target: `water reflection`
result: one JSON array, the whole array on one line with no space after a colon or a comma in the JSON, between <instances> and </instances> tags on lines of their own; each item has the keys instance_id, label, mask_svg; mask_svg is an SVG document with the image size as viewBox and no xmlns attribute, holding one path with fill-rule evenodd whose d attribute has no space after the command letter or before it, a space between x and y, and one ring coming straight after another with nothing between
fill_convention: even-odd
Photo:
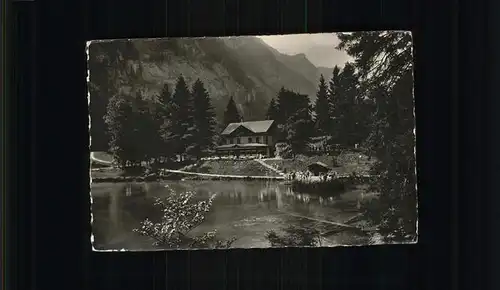
<instances>
[{"instance_id":1,"label":"water reflection","mask_svg":"<svg viewBox=\"0 0 500 290\"><path fill-rule=\"evenodd\" d=\"M227 181L182 181L177 182L155 183L92 184L92 191L93 201L92 209L94 217L93 230L96 244L103 248L115 248L142 249L150 247L150 241L133 233L132 229L138 227L140 222L147 218L157 222L161 217L161 213L153 206L154 198L187 191L195 192L198 199L206 199L213 194L217 194L213 207L203 224L193 232L217 229L222 237L237 236L238 240L233 246L240 247L268 247L267 242L264 237L265 232L270 229L276 229L290 224L304 226L318 226L326 221L341 222L355 215L360 203L360 193L353 192L337 198L320 196L295 192L287 185L277 182Z\"/></svg>"}]
</instances>

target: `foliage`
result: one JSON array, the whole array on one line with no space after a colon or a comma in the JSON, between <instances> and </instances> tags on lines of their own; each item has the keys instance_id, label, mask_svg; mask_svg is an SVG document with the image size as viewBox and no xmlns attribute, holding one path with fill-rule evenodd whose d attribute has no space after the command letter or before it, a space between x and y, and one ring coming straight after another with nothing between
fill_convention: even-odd
<instances>
[{"instance_id":1,"label":"foliage","mask_svg":"<svg viewBox=\"0 0 500 290\"><path fill-rule=\"evenodd\" d=\"M163 89L158 99L158 106L156 112L156 118L160 125L157 135L158 134L161 141L161 145L158 153L158 157L161 163L172 158L173 158L174 142L173 136L170 134L172 130L173 123L172 117L172 113L176 107L172 100L172 94L169 89L168 85L164 85Z\"/></svg>"},{"instance_id":2,"label":"foliage","mask_svg":"<svg viewBox=\"0 0 500 290\"><path fill-rule=\"evenodd\" d=\"M144 160L148 165L151 160L157 157L162 147L161 139L158 133L160 129L161 124L157 119L155 112L151 108L151 104L145 100L143 92L139 90L135 92L135 96L127 96L115 95L108 104L107 113L105 116L105 121L109 129L110 139L110 151L121 168L133 166L140 166Z\"/></svg>"},{"instance_id":3,"label":"foliage","mask_svg":"<svg viewBox=\"0 0 500 290\"><path fill-rule=\"evenodd\" d=\"M235 102L232 96L230 98L224 112L224 121L223 121L226 126L231 123L237 123L242 121L242 118L238 110Z\"/></svg>"},{"instance_id":4,"label":"foliage","mask_svg":"<svg viewBox=\"0 0 500 290\"><path fill-rule=\"evenodd\" d=\"M204 87L203 83L198 79L193 85L192 91L193 105L193 121L196 129L195 142L199 147L199 152L196 152L198 157L204 156L213 148L214 142L215 128L216 124L214 111L210 101L210 97Z\"/></svg>"},{"instance_id":5,"label":"foliage","mask_svg":"<svg viewBox=\"0 0 500 290\"><path fill-rule=\"evenodd\" d=\"M269 120L276 120L278 116L279 112L278 106L274 98L270 101L266 115L266 119Z\"/></svg>"},{"instance_id":6,"label":"foliage","mask_svg":"<svg viewBox=\"0 0 500 290\"><path fill-rule=\"evenodd\" d=\"M205 215L210 211L215 195L214 195L207 200L195 202L193 200L195 193L190 192L182 193L175 193L173 190L170 195L164 199L157 198L154 205L158 207L163 214L160 222L155 223L147 219L143 221L138 229L134 229L134 232L144 236L152 238L154 241L153 246L164 248L229 248L236 239L224 240L217 239L215 230L194 236L189 233L205 220Z\"/></svg>"},{"instance_id":7,"label":"foliage","mask_svg":"<svg viewBox=\"0 0 500 290\"><path fill-rule=\"evenodd\" d=\"M193 145L194 137L196 133L196 128L193 121L193 104L190 91L182 75L178 79L175 88L175 90L172 96L171 111L171 119L169 125L170 132L168 132L167 140L171 141L173 152L181 156L186 153L190 153L189 150L194 151Z\"/></svg>"},{"instance_id":8,"label":"foliage","mask_svg":"<svg viewBox=\"0 0 500 290\"><path fill-rule=\"evenodd\" d=\"M92 43L89 47L89 61L88 66L90 73L90 81L89 85L90 101L91 126L92 144L92 150L107 150L110 136L107 134L108 130L107 125L104 119L109 102L113 96L122 95L121 88L127 80L137 80L142 73L141 66L137 69L132 68L129 60L137 59L138 53L134 45L131 41L117 41L111 46L103 42L98 42Z\"/></svg>"},{"instance_id":9,"label":"foliage","mask_svg":"<svg viewBox=\"0 0 500 290\"><path fill-rule=\"evenodd\" d=\"M134 99L135 101L136 112L133 116L135 120L135 131L138 138L136 141L138 150L140 150L141 161L145 160L148 165L150 160L157 158L162 150L162 141L158 132L159 132L161 124L158 120L156 115L154 112L150 103L144 99L146 97L140 92L138 92Z\"/></svg>"},{"instance_id":10,"label":"foliage","mask_svg":"<svg viewBox=\"0 0 500 290\"><path fill-rule=\"evenodd\" d=\"M279 234L275 231L271 230L266 232L266 238L270 243L272 247L288 247L319 246L321 243L321 239L319 231L316 229L311 227L309 228L304 228L291 225L282 229L283 234Z\"/></svg>"},{"instance_id":11,"label":"foliage","mask_svg":"<svg viewBox=\"0 0 500 290\"><path fill-rule=\"evenodd\" d=\"M277 101L278 112L276 120L278 124L279 135L278 139L289 144L291 148L293 155L303 153L308 149L308 145L311 140L314 125L312 120L311 107L308 96L301 94L282 88L278 94Z\"/></svg>"},{"instance_id":12,"label":"foliage","mask_svg":"<svg viewBox=\"0 0 500 290\"><path fill-rule=\"evenodd\" d=\"M281 142L279 142L275 144L275 154L277 157L284 158L291 158L292 156L292 150L291 146L287 143Z\"/></svg>"},{"instance_id":13,"label":"foliage","mask_svg":"<svg viewBox=\"0 0 500 290\"><path fill-rule=\"evenodd\" d=\"M110 140L109 143L110 151L115 159L123 169L129 162L135 163L141 159L139 155L137 143L137 133L135 129L134 114L131 98L118 95L114 95L110 100L108 104L107 114L105 116L105 121L109 129Z\"/></svg>"},{"instance_id":14,"label":"foliage","mask_svg":"<svg viewBox=\"0 0 500 290\"><path fill-rule=\"evenodd\" d=\"M378 224L380 232L388 239L394 241L403 241L416 238L416 192L415 159L414 152L415 140L414 135L412 53L411 35L403 32L355 32L355 33L338 33L340 41L338 48L344 50L355 59L355 64L365 95L371 98L376 108L374 121L371 125L370 135L366 143L379 161L373 169L374 173L380 175L379 179L372 183L372 189L380 192L381 209L367 212L373 221Z\"/></svg>"},{"instance_id":15,"label":"foliage","mask_svg":"<svg viewBox=\"0 0 500 290\"><path fill-rule=\"evenodd\" d=\"M331 126L331 120L330 113L331 111L330 106L330 102L328 94L328 87L322 74L320 77L318 89L316 96L317 96L315 106L315 127L319 136L329 134L331 129L330 124Z\"/></svg>"}]
</instances>

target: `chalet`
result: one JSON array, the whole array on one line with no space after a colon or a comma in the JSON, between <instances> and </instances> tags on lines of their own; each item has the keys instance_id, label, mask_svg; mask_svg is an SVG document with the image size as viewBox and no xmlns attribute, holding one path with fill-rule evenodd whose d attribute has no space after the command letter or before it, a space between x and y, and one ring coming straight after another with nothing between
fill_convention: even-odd
<instances>
[{"instance_id":1,"label":"chalet","mask_svg":"<svg viewBox=\"0 0 500 290\"><path fill-rule=\"evenodd\" d=\"M264 121L256 121L235 123L231 123L225 128L221 134L221 143L217 148L217 153L220 155L233 155L262 154L267 156L271 156L275 143L275 122L272 120L266 120Z\"/></svg>"},{"instance_id":2,"label":"chalet","mask_svg":"<svg viewBox=\"0 0 500 290\"><path fill-rule=\"evenodd\" d=\"M324 174L326 173L330 170L329 167L325 164L321 162L316 162L314 163L313 163L308 166L308 170L314 175L317 176L323 173Z\"/></svg>"}]
</instances>

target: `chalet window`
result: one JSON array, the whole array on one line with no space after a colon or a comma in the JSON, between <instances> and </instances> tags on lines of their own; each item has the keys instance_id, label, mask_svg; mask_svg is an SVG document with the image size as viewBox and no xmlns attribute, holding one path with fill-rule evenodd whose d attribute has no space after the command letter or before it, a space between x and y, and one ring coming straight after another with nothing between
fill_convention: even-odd
<instances>
[{"instance_id":1,"label":"chalet window","mask_svg":"<svg viewBox=\"0 0 500 290\"><path fill-rule=\"evenodd\" d=\"M260 137L256 137L256 143L260 143Z\"/></svg>"},{"instance_id":2,"label":"chalet window","mask_svg":"<svg viewBox=\"0 0 500 290\"><path fill-rule=\"evenodd\" d=\"M226 144L230 144L231 142L231 140L230 139L226 139Z\"/></svg>"},{"instance_id":3,"label":"chalet window","mask_svg":"<svg viewBox=\"0 0 500 290\"><path fill-rule=\"evenodd\" d=\"M239 143L237 142L238 138L234 138L233 144Z\"/></svg>"},{"instance_id":4,"label":"chalet window","mask_svg":"<svg viewBox=\"0 0 500 290\"><path fill-rule=\"evenodd\" d=\"M268 137L269 136L264 136L264 143L267 144L268 144L268 140L269 142Z\"/></svg>"},{"instance_id":5,"label":"chalet window","mask_svg":"<svg viewBox=\"0 0 500 290\"><path fill-rule=\"evenodd\" d=\"M248 143L252 143L252 138L250 136L248 139Z\"/></svg>"},{"instance_id":6,"label":"chalet window","mask_svg":"<svg viewBox=\"0 0 500 290\"><path fill-rule=\"evenodd\" d=\"M240 138L236 138L236 143L239 144L240 144Z\"/></svg>"}]
</instances>

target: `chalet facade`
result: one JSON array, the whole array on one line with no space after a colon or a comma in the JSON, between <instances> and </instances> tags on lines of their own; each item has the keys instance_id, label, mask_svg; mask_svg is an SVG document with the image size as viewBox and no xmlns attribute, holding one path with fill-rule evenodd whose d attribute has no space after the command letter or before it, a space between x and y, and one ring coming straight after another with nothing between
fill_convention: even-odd
<instances>
[{"instance_id":1,"label":"chalet facade","mask_svg":"<svg viewBox=\"0 0 500 290\"><path fill-rule=\"evenodd\" d=\"M217 148L217 153L220 155L237 155L235 156L250 154L262 154L268 156L273 155L276 135L275 121L271 120L266 120L264 121L256 121L236 123L230 123L221 134L221 143Z\"/></svg>"}]
</instances>

